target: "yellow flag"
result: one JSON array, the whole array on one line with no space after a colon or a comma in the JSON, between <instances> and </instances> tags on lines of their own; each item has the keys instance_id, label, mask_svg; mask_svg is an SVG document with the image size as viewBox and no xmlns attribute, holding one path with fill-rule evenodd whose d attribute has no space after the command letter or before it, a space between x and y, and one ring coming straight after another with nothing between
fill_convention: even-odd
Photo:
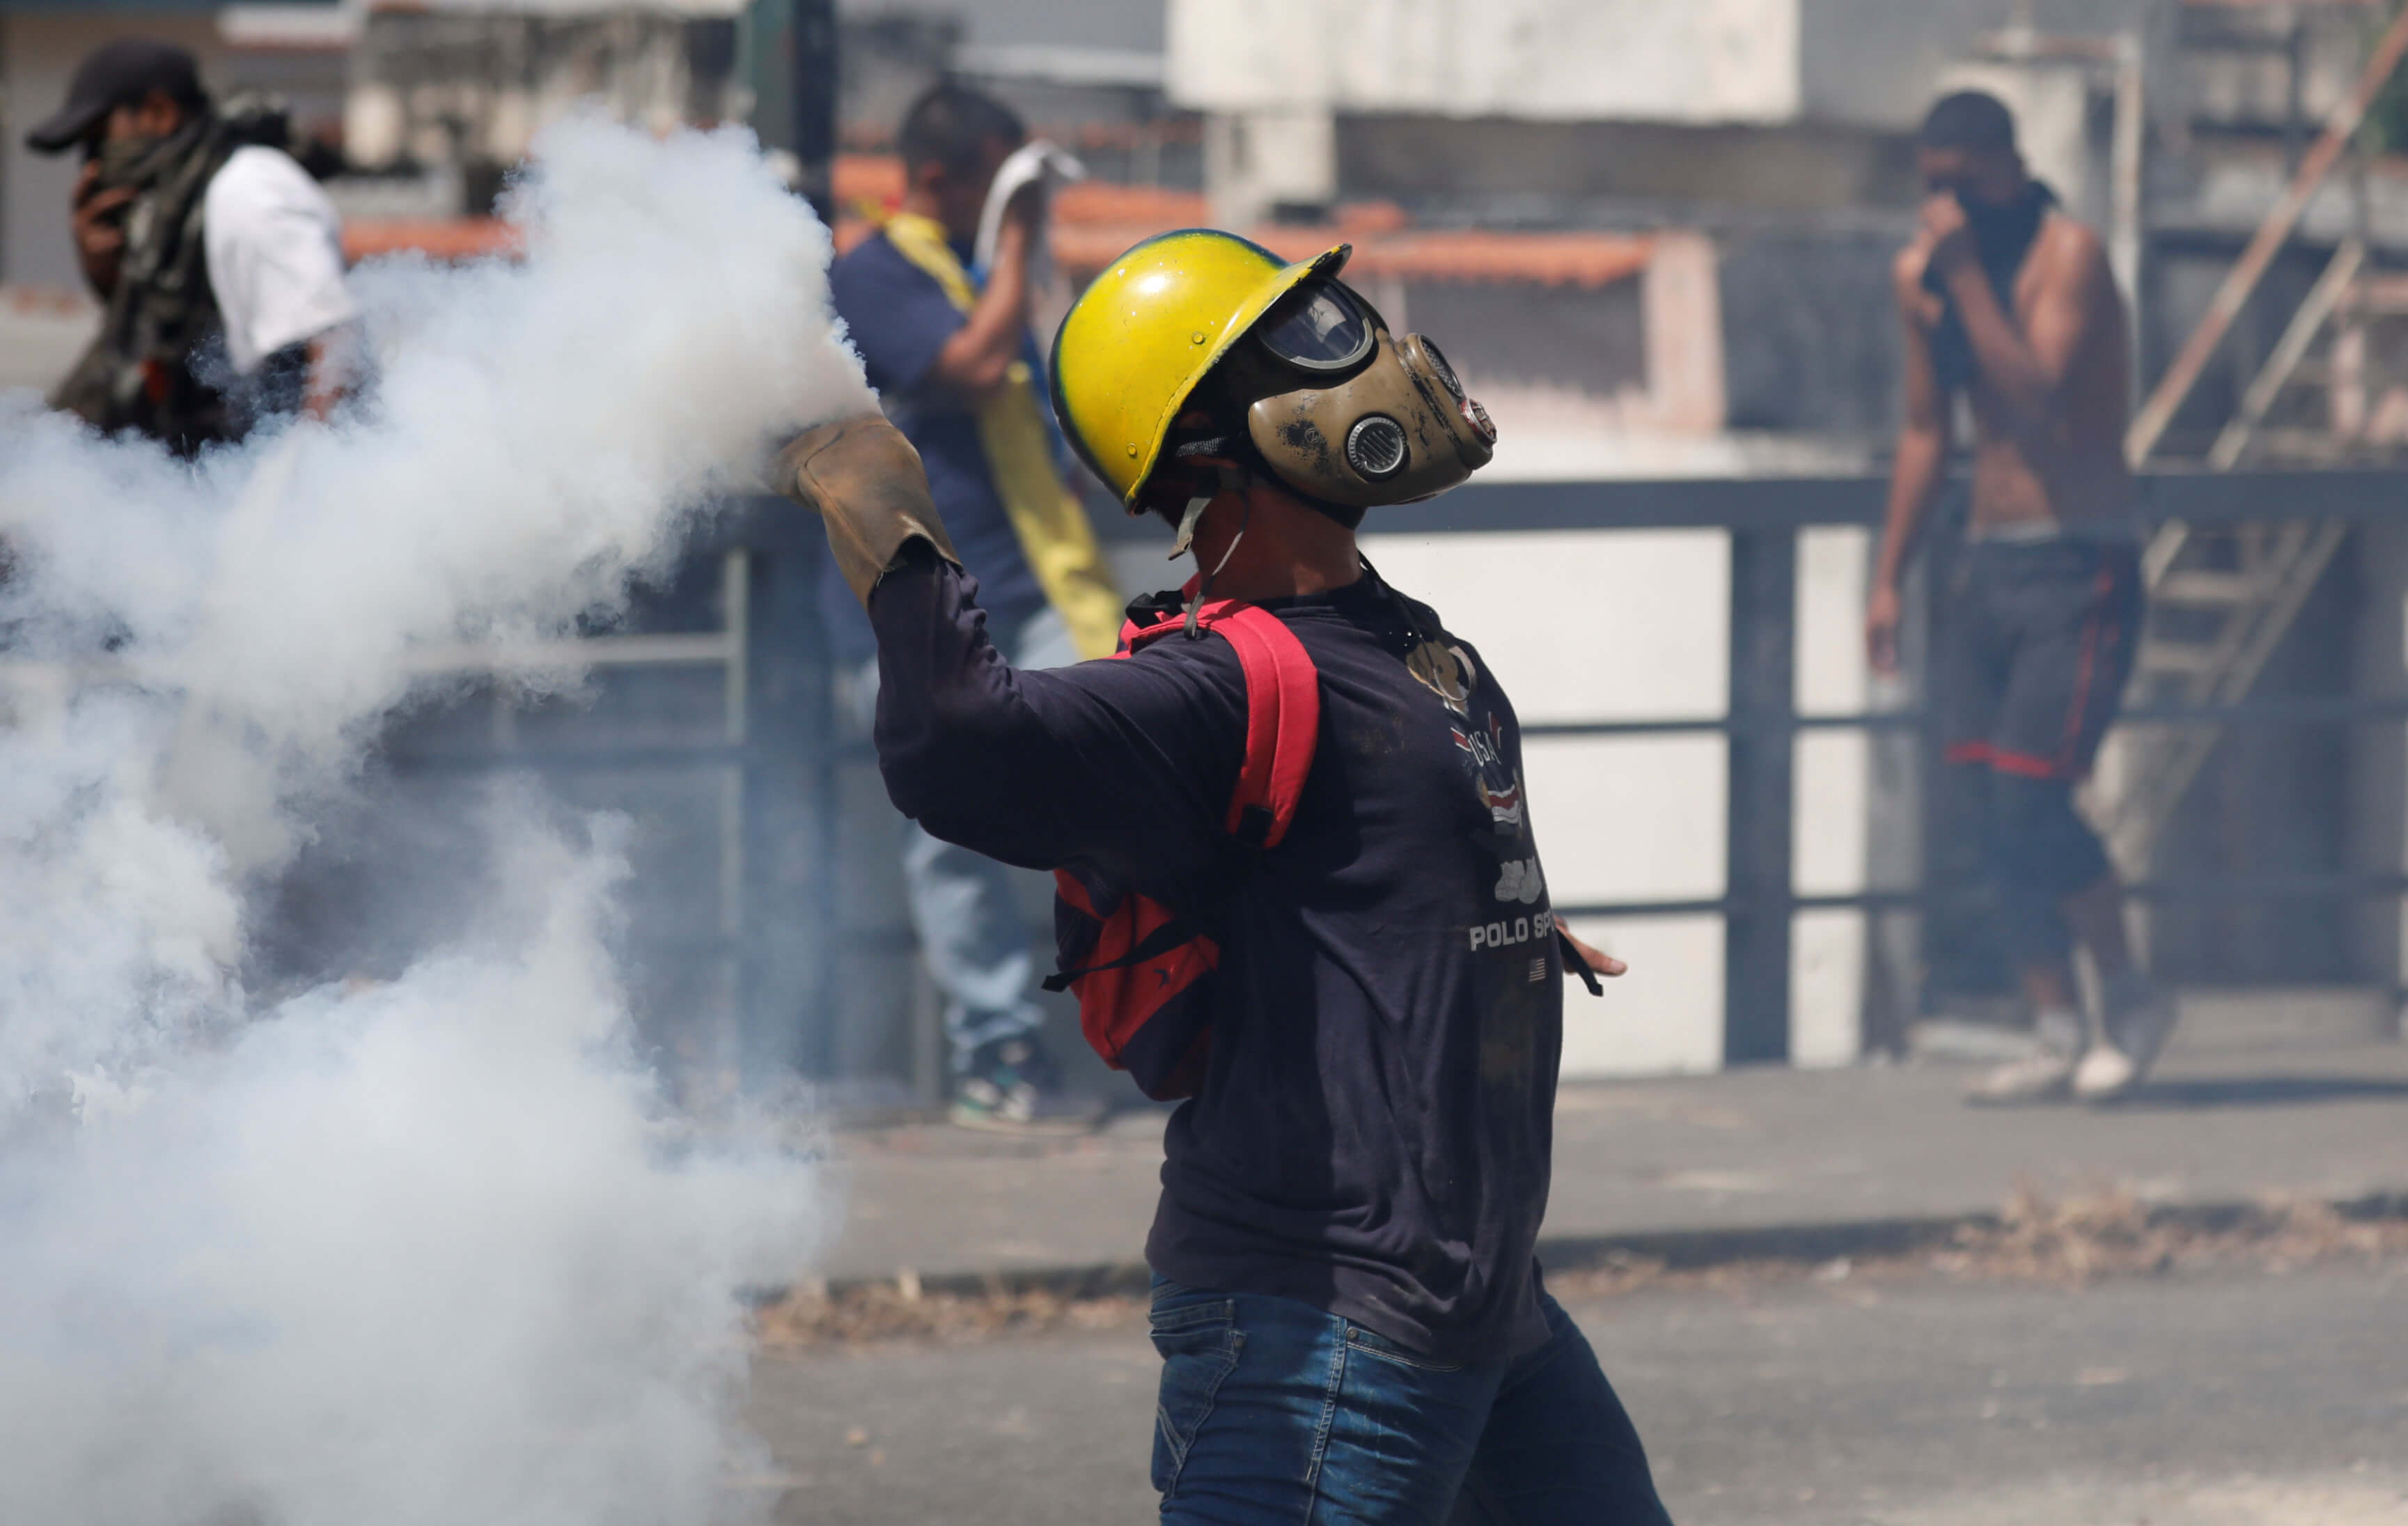
<instances>
[{"instance_id":1,"label":"yellow flag","mask_svg":"<svg viewBox=\"0 0 2408 1526\"><path fill-rule=\"evenodd\" d=\"M1013 360L1001 385L976 406L976 418L992 481L1010 520L1027 563L1053 606L1060 612L1082 658L1108 656L1116 647L1125 614L1083 507L1059 473L1031 368L1024 360ZM937 222L916 213L896 213L883 226L896 251L936 281L958 309L968 312L976 298L975 287Z\"/></svg>"}]
</instances>

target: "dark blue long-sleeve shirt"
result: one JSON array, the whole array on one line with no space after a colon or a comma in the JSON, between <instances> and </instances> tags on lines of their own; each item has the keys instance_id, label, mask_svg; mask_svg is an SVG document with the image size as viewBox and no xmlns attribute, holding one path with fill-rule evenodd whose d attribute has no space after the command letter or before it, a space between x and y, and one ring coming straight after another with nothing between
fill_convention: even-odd
<instances>
[{"instance_id":1,"label":"dark blue long-sleeve shirt","mask_svg":"<svg viewBox=\"0 0 2408 1526\"><path fill-rule=\"evenodd\" d=\"M1475 652L1370 577L1324 595L1265 602L1300 640L1320 671L1323 709L1318 749L1290 833L1275 850L1253 856L1222 830L1245 741L1245 689L1235 650L1222 640L1161 639L1132 657L1034 673L1012 669L986 639L974 582L922 549L870 598L882 669L876 744L892 799L936 836L1025 867L1091 866L1176 906L1223 906L1210 1066L1199 1092L1172 1115L1148 1261L1162 1274L1193 1286L1301 1299L1444 1361L1484 1360L1518 1353L1542 1341L1533 1248L1545 1206L1561 1018L1561 966L1522 788L1518 730L1512 706Z\"/></svg>"}]
</instances>

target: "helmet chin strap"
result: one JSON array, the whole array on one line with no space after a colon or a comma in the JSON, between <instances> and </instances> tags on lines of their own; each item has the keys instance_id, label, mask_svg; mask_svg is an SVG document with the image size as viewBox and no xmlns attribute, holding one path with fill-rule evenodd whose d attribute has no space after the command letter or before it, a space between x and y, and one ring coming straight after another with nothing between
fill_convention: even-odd
<instances>
[{"instance_id":1,"label":"helmet chin strap","mask_svg":"<svg viewBox=\"0 0 2408 1526\"><path fill-rule=\"evenodd\" d=\"M1256 477L1250 464L1232 459L1237 443L1226 438L1215 438L1180 445L1173 456L1186 464L1211 468L1211 482L1187 499L1176 528L1176 536L1168 555L1173 561L1189 551L1196 528L1207 507L1223 493L1245 493Z\"/></svg>"},{"instance_id":2,"label":"helmet chin strap","mask_svg":"<svg viewBox=\"0 0 2408 1526\"><path fill-rule=\"evenodd\" d=\"M1200 639L1202 634L1198 620L1200 606L1209 598L1213 582L1229 562L1251 525L1252 497L1241 496L1244 511L1240 526L1220 558L1210 570L1202 572L1197 581L1197 590L1187 603L1183 634L1187 640ZM1200 515L1199 503L1210 503L1211 497L1192 499L1183 519L1190 529L1195 519ZM1236 468L1226 468L1241 478L1245 474ZM1182 540L1188 531L1182 529Z\"/></svg>"}]
</instances>

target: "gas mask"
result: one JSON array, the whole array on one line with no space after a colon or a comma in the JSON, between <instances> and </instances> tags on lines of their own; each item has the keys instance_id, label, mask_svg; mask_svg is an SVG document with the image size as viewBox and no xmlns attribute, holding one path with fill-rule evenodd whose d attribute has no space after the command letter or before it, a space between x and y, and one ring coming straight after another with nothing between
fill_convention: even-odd
<instances>
[{"instance_id":1,"label":"gas mask","mask_svg":"<svg viewBox=\"0 0 2408 1526\"><path fill-rule=\"evenodd\" d=\"M1245 400L1246 434L1262 465L1284 483L1352 525L1370 507L1424 499L1462 482L1492 459L1497 429L1432 341L1414 333L1398 339L1364 298L1335 278L1309 281L1273 308L1220 366L1231 398Z\"/></svg>"}]
</instances>

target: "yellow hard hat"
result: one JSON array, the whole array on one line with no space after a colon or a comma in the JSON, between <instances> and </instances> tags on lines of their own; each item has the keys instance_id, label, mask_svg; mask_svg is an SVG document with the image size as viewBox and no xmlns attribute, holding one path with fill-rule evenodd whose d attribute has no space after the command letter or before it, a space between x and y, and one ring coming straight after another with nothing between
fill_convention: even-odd
<instances>
[{"instance_id":1,"label":"yellow hard hat","mask_svg":"<svg viewBox=\"0 0 2408 1526\"><path fill-rule=\"evenodd\" d=\"M1175 420L1201 378L1284 295L1312 276L1336 274L1352 252L1344 243L1306 262L1285 264L1267 249L1225 231L1191 228L1157 236L1131 248L1092 282L1070 309L1054 338L1050 369L1053 403L1067 438L1090 468L1132 509Z\"/></svg>"}]
</instances>

